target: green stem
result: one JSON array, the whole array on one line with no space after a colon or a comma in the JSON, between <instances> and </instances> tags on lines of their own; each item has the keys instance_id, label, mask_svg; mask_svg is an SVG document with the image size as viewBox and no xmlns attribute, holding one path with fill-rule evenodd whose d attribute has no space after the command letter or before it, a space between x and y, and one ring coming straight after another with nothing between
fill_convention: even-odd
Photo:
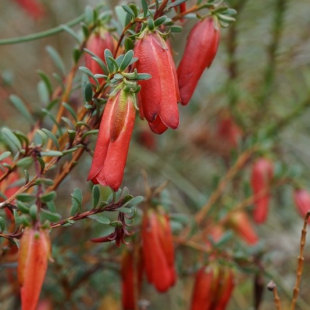
<instances>
[{"instance_id":1,"label":"green stem","mask_svg":"<svg viewBox=\"0 0 310 310\"><path fill-rule=\"evenodd\" d=\"M46 37L54 35L63 31L64 31L62 25L52 28L48 30L33 34L15 38L3 39L0 40L0 45L6 45L22 43L40 39ZM66 26L71 27L76 25L85 19L85 14L80 15L80 16L65 24Z\"/></svg>"}]
</instances>

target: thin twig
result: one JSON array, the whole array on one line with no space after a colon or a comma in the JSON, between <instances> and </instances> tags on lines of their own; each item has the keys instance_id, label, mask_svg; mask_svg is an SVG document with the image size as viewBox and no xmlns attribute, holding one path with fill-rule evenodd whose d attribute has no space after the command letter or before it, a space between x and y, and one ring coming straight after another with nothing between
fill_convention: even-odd
<instances>
[{"instance_id":1,"label":"thin twig","mask_svg":"<svg viewBox=\"0 0 310 310\"><path fill-rule=\"evenodd\" d=\"M268 290L273 292L274 298L275 303L276 307L277 310L281 310L282 309L281 307L281 303L280 298L278 294L277 288L275 282L271 280L268 284L267 286Z\"/></svg>"},{"instance_id":2,"label":"thin twig","mask_svg":"<svg viewBox=\"0 0 310 310\"><path fill-rule=\"evenodd\" d=\"M301 235L300 246L300 250L298 258L298 265L296 275L296 279L295 286L293 292L293 296L291 305L290 310L295 310L296 303L298 296L301 279L303 268L303 264L304 260L303 253L306 241L307 227L308 222L310 215L310 211L308 211L304 219L304 223Z\"/></svg>"}]
</instances>

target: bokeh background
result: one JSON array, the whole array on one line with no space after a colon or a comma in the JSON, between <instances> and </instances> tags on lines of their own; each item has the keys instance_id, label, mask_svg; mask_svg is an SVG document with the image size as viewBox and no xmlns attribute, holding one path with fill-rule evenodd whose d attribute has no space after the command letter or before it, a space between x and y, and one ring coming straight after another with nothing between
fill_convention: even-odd
<instances>
[{"instance_id":1,"label":"bokeh background","mask_svg":"<svg viewBox=\"0 0 310 310\"><path fill-rule=\"evenodd\" d=\"M309 136L310 76L310 4L308 0L265 0L261 1L239 0L226 0L227 4L238 11L236 23L221 31L221 41L218 53L210 69L206 70L189 105L180 108L181 126L175 133L170 130L162 136L144 136L148 127L146 123L138 120L131 145L123 183L136 195L144 195L143 171L147 174L150 184L157 185L169 179L169 184L164 193L169 201L169 212L181 214L189 221L194 213L204 204L247 141L252 138L264 136L264 129L278 123L297 109L296 114L279 127L270 139L259 138L264 150L279 171L287 171L298 183L310 190L310 140ZM52 301L51 309L120 309L120 288L119 263L121 250L107 244L93 245L88 241L92 237L101 235L108 229L86 220L69 227L60 228L52 232L54 263L50 263L41 298ZM292 196L293 188L291 184L272 189L272 198L267 222L255 228L260 238L259 244L251 250L241 241L233 239L227 244L227 251L235 251L237 242L239 248L247 254L260 253L260 263L265 267L261 277L265 287L261 310L275 309L272 294L265 289L270 278L276 282L284 308L288 309L295 281L301 229L303 221L296 209ZM0 45L0 125L27 132L30 128L8 100L8 95L15 94L22 98L34 116L46 104L37 70L42 70L51 76L57 69L46 51L46 46L53 46L61 56L68 72L72 64L72 52L76 42L67 33L64 32L38 40L11 45ZM1 0L0 5L0 39L19 37L53 28L76 18L82 14L86 5L96 6L101 1L73 0L41 1L46 14L36 20L12 0ZM178 245L176 259L177 267L180 275L176 286L165 294L160 294L144 283L141 298L150 301L149 309L188 309L195 270L203 262L207 263L207 258ZM87 154L58 190L57 209L61 214L68 214L71 201L70 193L77 187L82 189L85 201L90 195L90 185L85 181L92 158ZM253 310L253 288L256 271L254 264L248 268L236 268L236 286L228 310ZM243 200L249 187L250 162L229 186L213 208L211 216L218 218L227 209ZM4 310L18 309L18 290L7 283L7 272L14 278L15 274L14 264L0 266L0 307ZM218 136L217 129L224 115L230 115L241 130L243 143L233 150L228 142ZM310 309L309 283L310 277L310 249L307 243L299 300L296 309ZM182 55L187 35L196 20L185 20L182 34L174 34L170 41L173 49L176 64ZM77 89L72 96L77 106L82 104L81 92ZM183 229L183 225L176 221L173 225L175 236ZM112 9L121 1L106 1L106 8ZM45 127L52 127L47 119ZM108 190L103 190L103 195L108 195ZM51 79L56 87L58 81ZM145 139L152 144L147 146ZM78 24L74 29L79 30Z\"/></svg>"}]
</instances>

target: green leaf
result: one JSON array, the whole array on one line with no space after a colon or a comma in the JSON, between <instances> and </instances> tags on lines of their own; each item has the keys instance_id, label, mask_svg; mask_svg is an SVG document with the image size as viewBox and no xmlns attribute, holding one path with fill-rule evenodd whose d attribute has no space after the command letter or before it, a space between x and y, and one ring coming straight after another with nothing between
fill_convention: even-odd
<instances>
[{"instance_id":1,"label":"green leaf","mask_svg":"<svg viewBox=\"0 0 310 310\"><path fill-rule=\"evenodd\" d=\"M146 80L151 79L152 76L150 74L144 73L138 73L136 78L134 79L139 80Z\"/></svg>"},{"instance_id":2,"label":"green leaf","mask_svg":"<svg viewBox=\"0 0 310 310\"><path fill-rule=\"evenodd\" d=\"M56 222L60 220L61 219L61 215L57 213L54 213L42 208L40 214L40 215L42 219L43 220L47 220L51 222Z\"/></svg>"},{"instance_id":3,"label":"green leaf","mask_svg":"<svg viewBox=\"0 0 310 310\"><path fill-rule=\"evenodd\" d=\"M90 102L92 101L93 93L92 85L91 83L87 83L84 90L84 97L86 102Z\"/></svg>"},{"instance_id":4,"label":"green leaf","mask_svg":"<svg viewBox=\"0 0 310 310\"><path fill-rule=\"evenodd\" d=\"M109 225L111 223L110 219L106 217L101 214L96 214L88 216L88 218L95 220L100 223L103 224Z\"/></svg>"},{"instance_id":5,"label":"green leaf","mask_svg":"<svg viewBox=\"0 0 310 310\"><path fill-rule=\"evenodd\" d=\"M87 24L91 24L93 23L93 19L94 15L93 8L91 6L87 5L85 8L85 21Z\"/></svg>"},{"instance_id":6,"label":"green leaf","mask_svg":"<svg viewBox=\"0 0 310 310\"><path fill-rule=\"evenodd\" d=\"M0 162L3 161L3 160L11 155L11 152L7 151L5 152L3 152L0 156Z\"/></svg>"},{"instance_id":7,"label":"green leaf","mask_svg":"<svg viewBox=\"0 0 310 310\"><path fill-rule=\"evenodd\" d=\"M129 14L133 17L135 17L135 14L133 10L127 5L122 5L122 8Z\"/></svg>"},{"instance_id":8,"label":"green leaf","mask_svg":"<svg viewBox=\"0 0 310 310\"><path fill-rule=\"evenodd\" d=\"M65 68L62 60L60 56L56 50L52 47L47 45L46 50L52 59L57 68L58 68L63 75L64 77L65 75Z\"/></svg>"},{"instance_id":9,"label":"green leaf","mask_svg":"<svg viewBox=\"0 0 310 310\"><path fill-rule=\"evenodd\" d=\"M175 33L179 33L182 32L183 28L180 26L175 25L169 28L171 32Z\"/></svg>"},{"instance_id":10,"label":"green leaf","mask_svg":"<svg viewBox=\"0 0 310 310\"><path fill-rule=\"evenodd\" d=\"M134 54L134 51L133 50L129 50L125 55L119 67L119 70L122 71L126 69L131 62L133 58Z\"/></svg>"},{"instance_id":11,"label":"green leaf","mask_svg":"<svg viewBox=\"0 0 310 310\"><path fill-rule=\"evenodd\" d=\"M176 0L176 1L172 3L166 7L167 10L177 6L185 2L186 1L188 0Z\"/></svg>"},{"instance_id":12,"label":"green leaf","mask_svg":"<svg viewBox=\"0 0 310 310\"><path fill-rule=\"evenodd\" d=\"M43 81L39 81L39 83L37 85L37 89L40 100L45 106L49 104L50 100L50 97L48 91L44 82Z\"/></svg>"},{"instance_id":13,"label":"green leaf","mask_svg":"<svg viewBox=\"0 0 310 310\"><path fill-rule=\"evenodd\" d=\"M73 216L81 210L82 206L83 195L81 190L79 188L75 188L73 193L71 194L72 200L72 204L70 212L70 216Z\"/></svg>"},{"instance_id":14,"label":"green leaf","mask_svg":"<svg viewBox=\"0 0 310 310\"><path fill-rule=\"evenodd\" d=\"M0 232L3 232L5 230L6 224L5 219L2 217L0 217Z\"/></svg>"},{"instance_id":15,"label":"green leaf","mask_svg":"<svg viewBox=\"0 0 310 310\"><path fill-rule=\"evenodd\" d=\"M56 120L52 113L48 110L44 108L43 110L42 108L42 112L47 115L49 116L49 117L53 122L56 126L60 134L62 135L62 131L60 126L58 122Z\"/></svg>"},{"instance_id":16,"label":"green leaf","mask_svg":"<svg viewBox=\"0 0 310 310\"><path fill-rule=\"evenodd\" d=\"M46 204L50 212L55 213L57 213L55 204L53 200L49 201L46 203Z\"/></svg>"},{"instance_id":17,"label":"green leaf","mask_svg":"<svg viewBox=\"0 0 310 310\"><path fill-rule=\"evenodd\" d=\"M2 139L7 146L13 150L17 151L21 149L22 147L20 142L18 139L10 129L6 127L3 127L1 131L2 135Z\"/></svg>"},{"instance_id":18,"label":"green leaf","mask_svg":"<svg viewBox=\"0 0 310 310\"><path fill-rule=\"evenodd\" d=\"M74 110L68 103L62 102L62 104L70 114L71 114L75 121L77 121L77 119L76 112Z\"/></svg>"},{"instance_id":19,"label":"green leaf","mask_svg":"<svg viewBox=\"0 0 310 310\"><path fill-rule=\"evenodd\" d=\"M43 173L45 168L45 164L44 160L40 157L37 156L36 158L38 161L40 165L41 169L41 173Z\"/></svg>"},{"instance_id":20,"label":"green leaf","mask_svg":"<svg viewBox=\"0 0 310 310\"><path fill-rule=\"evenodd\" d=\"M38 178L37 180L36 178L35 184L37 185L41 184L49 186L51 186L55 183L54 182L52 179L44 178Z\"/></svg>"},{"instance_id":21,"label":"green leaf","mask_svg":"<svg viewBox=\"0 0 310 310\"><path fill-rule=\"evenodd\" d=\"M24 103L18 96L14 95L10 95L9 99L16 109L24 116L27 121L31 124L35 121L34 120L31 114L26 107Z\"/></svg>"},{"instance_id":22,"label":"green leaf","mask_svg":"<svg viewBox=\"0 0 310 310\"><path fill-rule=\"evenodd\" d=\"M17 201L17 209L23 213L29 214L28 213L30 212L29 208L30 207L26 205L20 201Z\"/></svg>"},{"instance_id":23,"label":"green leaf","mask_svg":"<svg viewBox=\"0 0 310 310\"><path fill-rule=\"evenodd\" d=\"M21 201L22 202L31 202L35 200L36 198L35 196L30 194L22 193L23 194L18 194L16 197L16 199Z\"/></svg>"},{"instance_id":24,"label":"green leaf","mask_svg":"<svg viewBox=\"0 0 310 310\"><path fill-rule=\"evenodd\" d=\"M63 153L59 151L55 151L49 150L51 151L47 151L41 152L41 156L54 157L59 157L63 156Z\"/></svg>"},{"instance_id":25,"label":"green leaf","mask_svg":"<svg viewBox=\"0 0 310 310\"><path fill-rule=\"evenodd\" d=\"M53 201L56 197L57 195L55 191L51 191L51 192L44 194L39 197L42 202L46 203L50 201Z\"/></svg>"},{"instance_id":26,"label":"green leaf","mask_svg":"<svg viewBox=\"0 0 310 310\"><path fill-rule=\"evenodd\" d=\"M93 208L96 208L98 205L100 198L100 189L98 185L94 185L92 191L92 204Z\"/></svg>"},{"instance_id":27,"label":"green leaf","mask_svg":"<svg viewBox=\"0 0 310 310\"><path fill-rule=\"evenodd\" d=\"M107 66L105 64L98 56L89 50L85 48L84 51L89 54L92 55L92 59L94 60L98 63L105 74L108 74Z\"/></svg>"},{"instance_id":28,"label":"green leaf","mask_svg":"<svg viewBox=\"0 0 310 310\"><path fill-rule=\"evenodd\" d=\"M77 43L81 43L80 37L78 35L75 31L66 25L61 25L60 27L74 38L77 42Z\"/></svg>"},{"instance_id":29,"label":"green leaf","mask_svg":"<svg viewBox=\"0 0 310 310\"><path fill-rule=\"evenodd\" d=\"M91 130L87 132L86 132L82 135L82 139L85 139L88 135L95 134L96 134L100 131L97 129L93 129L95 130Z\"/></svg>"},{"instance_id":30,"label":"green leaf","mask_svg":"<svg viewBox=\"0 0 310 310\"><path fill-rule=\"evenodd\" d=\"M127 37L124 42L124 46L126 51L132 50L134 48L134 44L133 40L128 37Z\"/></svg>"},{"instance_id":31,"label":"green leaf","mask_svg":"<svg viewBox=\"0 0 310 310\"><path fill-rule=\"evenodd\" d=\"M56 146L57 150L59 150L60 146L58 142L58 140L54 134L50 131L48 129L42 128L42 130L52 141L55 146Z\"/></svg>"},{"instance_id":32,"label":"green leaf","mask_svg":"<svg viewBox=\"0 0 310 310\"><path fill-rule=\"evenodd\" d=\"M104 54L105 59L108 69L109 73L113 73L115 69L113 59L112 61L113 57L113 56L110 50L109 49L105 49Z\"/></svg>"},{"instance_id":33,"label":"green leaf","mask_svg":"<svg viewBox=\"0 0 310 310\"><path fill-rule=\"evenodd\" d=\"M141 2L143 10L143 17L145 18L147 16L148 12L148 4L146 0L141 0Z\"/></svg>"},{"instance_id":34,"label":"green leaf","mask_svg":"<svg viewBox=\"0 0 310 310\"><path fill-rule=\"evenodd\" d=\"M46 86L47 90L48 90L49 96L51 96L53 92L52 85L48 77L43 71L39 70L37 71L42 80Z\"/></svg>"},{"instance_id":35,"label":"green leaf","mask_svg":"<svg viewBox=\"0 0 310 310\"><path fill-rule=\"evenodd\" d=\"M17 161L16 165L19 167L27 168L30 167L30 166L33 162L33 158L31 157L27 157L23 158L18 161Z\"/></svg>"},{"instance_id":36,"label":"green leaf","mask_svg":"<svg viewBox=\"0 0 310 310\"><path fill-rule=\"evenodd\" d=\"M161 25L166 21L167 17L166 16L162 16L158 18L157 18L154 23L156 27L160 26Z\"/></svg>"},{"instance_id":37,"label":"green leaf","mask_svg":"<svg viewBox=\"0 0 310 310\"><path fill-rule=\"evenodd\" d=\"M77 64L79 60L83 54L83 53L80 49L76 48L74 48L72 53L73 59L75 64Z\"/></svg>"},{"instance_id":38,"label":"green leaf","mask_svg":"<svg viewBox=\"0 0 310 310\"><path fill-rule=\"evenodd\" d=\"M134 212L133 210L127 207L121 207L116 210L118 211L126 214L130 214Z\"/></svg>"},{"instance_id":39,"label":"green leaf","mask_svg":"<svg viewBox=\"0 0 310 310\"><path fill-rule=\"evenodd\" d=\"M68 124L69 127L73 130L75 130L75 127L71 121L71 120L65 117L60 118L67 124Z\"/></svg>"},{"instance_id":40,"label":"green leaf","mask_svg":"<svg viewBox=\"0 0 310 310\"><path fill-rule=\"evenodd\" d=\"M122 204L123 209L125 207L130 208L134 206L136 206L141 203L144 199L144 197L142 196L138 196L130 200L123 205Z\"/></svg>"}]
</instances>

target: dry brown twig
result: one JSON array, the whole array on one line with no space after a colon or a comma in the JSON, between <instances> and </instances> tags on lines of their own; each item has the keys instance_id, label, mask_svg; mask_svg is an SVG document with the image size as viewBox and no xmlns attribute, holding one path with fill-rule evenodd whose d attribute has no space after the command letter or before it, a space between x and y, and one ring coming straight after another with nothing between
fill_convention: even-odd
<instances>
[{"instance_id":1,"label":"dry brown twig","mask_svg":"<svg viewBox=\"0 0 310 310\"><path fill-rule=\"evenodd\" d=\"M278 294L277 288L275 283L272 279L268 284L267 286L268 290L273 292L274 298L275 303L276 307L277 310L281 310L282 309L281 304L280 298Z\"/></svg>"},{"instance_id":2,"label":"dry brown twig","mask_svg":"<svg viewBox=\"0 0 310 310\"><path fill-rule=\"evenodd\" d=\"M306 241L307 227L308 222L310 215L310 211L308 211L304 219L304 223L301 235L300 246L300 250L298 258L298 263L296 275L296 279L295 286L293 292L293 296L290 308L290 310L294 310L295 308L299 292L299 290L301 279L303 268L303 264L304 260L303 253Z\"/></svg>"}]
</instances>

